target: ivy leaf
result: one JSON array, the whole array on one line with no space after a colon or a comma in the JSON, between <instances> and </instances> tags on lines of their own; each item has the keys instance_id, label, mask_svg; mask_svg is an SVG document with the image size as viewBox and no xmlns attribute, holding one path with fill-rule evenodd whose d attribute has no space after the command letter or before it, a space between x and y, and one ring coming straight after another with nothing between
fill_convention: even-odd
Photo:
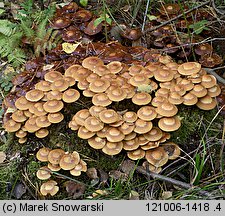
<instances>
[{"instance_id":1,"label":"ivy leaf","mask_svg":"<svg viewBox=\"0 0 225 216\"><path fill-rule=\"evenodd\" d=\"M84 7L86 7L88 3L88 0L80 0L80 4Z\"/></svg>"}]
</instances>

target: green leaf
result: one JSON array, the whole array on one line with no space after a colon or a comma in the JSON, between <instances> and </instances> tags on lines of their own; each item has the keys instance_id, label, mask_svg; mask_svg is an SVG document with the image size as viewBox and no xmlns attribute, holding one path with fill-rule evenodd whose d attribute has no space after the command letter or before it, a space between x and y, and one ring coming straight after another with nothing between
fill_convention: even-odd
<instances>
[{"instance_id":1,"label":"green leaf","mask_svg":"<svg viewBox=\"0 0 225 216\"><path fill-rule=\"evenodd\" d=\"M98 18L94 21L94 26L96 27L105 20L104 19L103 17L100 17Z\"/></svg>"},{"instance_id":2,"label":"green leaf","mask_svg":"<svg viewBox=\"0 0 225 216\"><path fill-rule=\"evenodd\" d=\"M84 7L86 7L88 3L88 0L80 0L80 4Z\"/></svg>"},{"instance_id":3,"label":"green leaf","mask_svg":"<svg viewBox=\"0 0 225 216\"><path fill-rule=\"evenodd\" d=\"M0 9L0 15L4 14L5 12L5 10L1 8Z\"/></svg>"},{"instance_id":4,"label":"green leaf","mask_svg":"<svg viewBox=\"0 0 225 216\"><path fill-rule=\"evenodd\" d=\"M109 16L107 19L106 17L106 21L110 26L112 24L112 20Z\"/></svg>"},{"instance_id":5,"label":"green leaf","mask_svg":"<svg viewBox=\"0 0 225 216\"><path fill-rule=\"evenodd\" d=\"M148 19L151 21L156 20L158 18L156 16L147 14Z\"/></svg>"}]
</instances>

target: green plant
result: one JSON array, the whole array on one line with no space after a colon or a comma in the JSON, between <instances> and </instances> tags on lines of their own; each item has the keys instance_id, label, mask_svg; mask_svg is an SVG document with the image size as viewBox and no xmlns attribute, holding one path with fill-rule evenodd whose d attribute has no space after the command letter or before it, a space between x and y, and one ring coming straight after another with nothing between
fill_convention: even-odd
<instances>
[{"instance_id":1,"label":"green plant","mask_svg":"<svg viewBox=\"0 0 225 216\"><path fill-rule=\"evenodd\" d=\"M193 33L195 34L199 34L202 33L203 30L208 30L210 29L206 26L210 23L206 20L202 20L193 24L189 25L189 28L193 29Z\"/></svg>"}]
</instances>

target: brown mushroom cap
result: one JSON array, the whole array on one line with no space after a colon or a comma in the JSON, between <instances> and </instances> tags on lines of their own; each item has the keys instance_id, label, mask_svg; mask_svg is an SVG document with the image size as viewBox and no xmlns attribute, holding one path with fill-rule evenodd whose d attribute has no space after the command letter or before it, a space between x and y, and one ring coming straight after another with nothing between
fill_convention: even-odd
<instances>
[{"instance_id":1,"label":"brown mushroom cap","mask_svg":"<svg viewBox=\"0 0 225 216\"><path fill-rule=\"evenodd\" d=\"M141 159L145 157L145 151L139 148L138 149L130 151L127 152L128 159L129 158L132 160L136 160Z\"/></svg>"},{"instance_id":2,"label":"brown mushroom cap","mask_svg":"<svg viewBox=\"0 0 225 216\"><path fill-rule=\"evenodd\" d=\"M92 116L99 117L99 113L104 110L106 110L106 107L100 106L96 106L94 105L90 107L89 110L89 111Z\"/></svg>"},{"instance_id":3,"label":"brown mushroom cap","mask_svg":"<svg viewBox=\"0 0 225 216\"><path fill-rule=\"evenodd\" d=\"M168 98L170 91L169 89L165 88L161 88L163 87L159 88L155 93L156 98L157 96L161 96L167 98Z\"/></svg>"},{"instance_id":4,"label":"brown mushroom cap","mask_svg":"<svg viewBox=\"0 0 225 216\"><path fill-rule=\"evenodd\" d=\"M88 130L92 132L96 132L102 130L104 127L104 123L97 118L93 116L88 117L86 120L85 118L84 125Z\"/></svg>"},{"instance_id":5,"label":"brown mushroom cap","mask_svg":"<svg viewBox=\"0 0 225 216\"><path fill-rule=\"evenodd\" d=\"M137 119L136 123L135 121L135 125L134 132L135 132L139 134L143 134L148 132L152 129L153 125L151 121L145 121L141 119Z\"/></svg>"},{"instance_id":6,"label":"brown mushroom cap","mask_svg":"<svg viewBox=\"0 0 225 216\"><path fill-rule=\"evenodd\" d=\"M44 110L47 112L52 113L59 112L64 106L64 105L62 101L54 100L50 100L46 102L45 102L43 106Z\"/></svg>"},{"instance_id":7,"label":"brown mushroom cap","mask_svg":"<svg viewBox=\"0 0 225 216\"><path fill-rule=\"evenodd\" d=\"M82 61L82 65L85 69L86 68L90 70L93 70L96 66L103 65L104 65L103 61L99 58L94 56L91 56L86 58Z\"/></svg>"},{"instance_id":8,"label":"brown mushroom cap","mask_svg":"<svg viewBox=\"0 0 225 216\"><path fill-rule=\"evenodd\" d=\"M157 112L156 112L154 107L150 106L144 106L140 108L137 112L137 114L138 118L139 118L145 121L150 121L156 118L157 114Z\"/></svg>"},{"instance_id":9,"label":"brown mushroom cap","mask_svg":"<svg viewBox=\"0 0 225 216\"><path fill-rule=\"evenodd\" d=\"M47 116L49 122L52 123L57 123L61 122L64 118L64 115L62 113L58 112L54 113L49 113Z\"/></svg>"},{"instance_id":10,"label":"brown mushroom cap","mask_svg":"<svg viewBox=\"0 0 225 216\"><path fill-rule=\"evenodd\" d=\"M32 104L33 103L29 101L23 96L19 97L15 102L15 105L17 109L21 110L25 110L29 109Z\"/></svg>"},{"instance_id":11,"label":"brown mushroom cap","mask_svg":"<svg viewBox=\"0 0 225 216\"><path fill-rule=\"evenodd\" d=\"M119 120L119 116L117 112L115 110L111 109L105 109L107 110L103 110L99 113L99 117L101 121L105 123L110 124L117 122Z\"/></svg>"},{"instance_id":12,"label":"brown mushroom cap","mask_svg":"<svg viewBox=\"0 0 225 216\"><path fill-rule=\"evenodd\" d=\"M39 161L43 162L47 162L48 160L48 155L51 150L49 148L43 147L44 148L40 148L36 154L36 157Z\"/></svg>"},{"instance_id":13,"label":"brown mushroom cap","mask_svg":"<svg viewBox=\"0 0 225 216\"><path fill-rule=\"evenodd\" d=\"M107 66L111 73L116 74L120 72L123 68L122 63L118 61L113 61L111 62L107 65Z\"/></svg>"},{"instance_id":14,"label":"brown mushroom cap","mask_svg":"<svg viewBox=\"0 0 225 216\"><path fill-rule=\"evenodd\" d=\"M92 103L97 106L103 106L105 107L111 104L112 102L109 98L106 93L97 93L99 94L95 94L92 99Z\"/></svg>"},{"instance_id":15,"label":"brown mushroom cap","mask_svg":"<svg viewBox=\"0 0 225 216\"><path fill-rule=\"evenodd\" d=\"M128 70L130 75L135 76L133 75L138 74L145 68L141 65L138 65L134 64L135 65L130 66Z\"/></svg>"},{"instance_id":16,"label":"brown mushroom cap","mask_svg":"<svg viewBox=\"0 0 225 216\"><path fill-rule=\"evenodd\" d=\"M204 86L200 84L196 84L190 92L191 93L198 97L199 98L203 97L207 94L207 90Z\"/></svg>"},{"instance_id":17,"label":"brown mushroom cap","mask_svg":"<svg viewBox=\"0 0 225 216\"><path fill-rule=\"evenodd\" d=\"M62 79L58 79L52 82L51 85L51 90L56 90L62 92L66 90L69 86L68 80L67 82L63 77Z\"/></svg>"},{"instance_id":18,"label":"brown mushroom cap","mask_svg":"<svg viewBox=\"0 0 225 216\"><path fill-rule=\"evenodd\" d=\"M67 89L64 93L63 91L62 100L67 103L72 103L78 100L80 96L80 93L75 89L69 88L71 89Z\"/></svg>"},{"instance_id":19,"label":"brown mushroom cap","mask_svg":"<svg viewBox=\"0 0 225 216\"><path fill-rule=\"evenodd\" d=\"M48 161L52 164L59 164L59 162L62 157L65 153L64 150L57 148L59 149L56 149L50 150L47 157L48 157Z\"/></svg>"},{"instance_id":20,"label":"brown mushroom cap","mask_svg":"<svg viewBox=\"0 0 225 216\"><path fill-rule=\"evenodd\" d=\"M79 129L80 125L79 126L75 120L71 120L68 125L68 126L70 129L75 131Z\"/></svg>"},{"instance_id":21,"label":"brown mushroom cap","mask_svg":"<svg viewBox=\"0 0 225 216\"><path fill-rule=\"evenodd\" d=\"M161 167L156 167L149 163L147 162L149 161L144 161L142 165L146 171L147 170L148 170L155 173L159 173L163 170L162 169Z\"/></svg>"},{"instance_id":22,"label":"brown mushroom cap","mask_svg":"<svg viewBox=\"0 0 225 216\"><path fill-rule=\"evenodd\" d=\"M31 117L26 121L24 126L26 130L30 133L33 133L39 130L41 128L37 126L36 121L37 117Z\"/></svg>"},{"instance_id":23,"label":"brown mushroom cap","mask_svg":"<svg viewBox=\"0 0 225 216\"><path fill-rule=\"evenodd\" d=\"M90 83L95 81L95 80L100 78L107 79L103 76L101 77L95 73L91 73L87 76L86 77L86 81Z\"/></svg>"},{"instance_id":24,"label":"brown mushroom cap","mask_svg":"<svg viewBox=\"0 0 225 216\"><path fill-rule=\"evenodd\" d=\"M21 138L25 138L27 136L27 132L21 129L17 131L16 130L16 135L15 133L16 137Z\"/></svg>"},{"instance_id":25,"label":"brown mushroom cap","mask_svg":"<svg viewBox=\"0 0 225 216\"><path fill-rule=\"evenodd\" d=\"M60 72L56 71L50 71L44 75L45 82L46 81L47 81L51 83L59 79L62 79L63 77L63 76Z\"/></svg>"},{"instance_id":26,"label":"brown mushroom cap","mask_svg":"<svg viewBox=\"0 0 225 216\"><path fill-rule=\"evenodd\" d=\"M221 89L219 85L216 85L212 87L207 89L208 93L207 94L211 97L215 97L220 95L221 93Z\"/></svg>"},{"instance_id":27,"label":"brown mushroom cap","mask_svg":"<svg viewBox=\"0 0 225 216\"><path fill-rule=\"evenodd\" d=\"M205 43L207 44L201 44L195 47L195 49L194 49L196 54L200 55L200 56L205 54L209 54L213 51L213 47L209 44Z\"/></svg>"},{"instance_id":28,"label":"brown mushroom cap","mask_svg":"<svg viewBox=\"0 0 225 216\"><path fill-rule=\"evenodd\" d=\"M167 163L169 157L166 151L161 147L156 147L158 148L151 149L146 151L145 157L148 162L156 167L160 167Z\"/></svg>"},{"instance_id":29,"label":"brown mushroom cap","mask_svg":"<svg viewBox=\"0 0 225 216\"><path fill-rule=\"evenodd\" d=\"M127 140L123 141L123 149L127 151L136 150L139 146L138 138L133 138L135 139Z\"/></svg>"},{"instance_id":30,"label":"brown mushroom cap","mask_svg":"<svg viewBox=\"0 0 225 216\"><path fill-rule=\"evenodd\" d=\"M19 138L18 141L20 144L24 144L27 140L27 137L22 137L24 138Z\"/></svg>"},{"instance_id":31,"label":"brown mushroom cap","mask_svg":"<svg viewBox=\"0 0 225 216\"><path fill-rule=\"evenodd\" d=\"M183 102L184 105L189 105L190 106L196 104L198 100L197 96L189 92L183 96L184 101Z\"/></svg>"},{"instance_id":32,"label":"brown mushroom cap","mask_svg":"<svg viewBox=\"0 0 225 216\"><path fill-rule=\"evenodd\" d=\"M61 92L57 90L55 90L47 92L46 96L47 98L47 100L61 100L62 98L62 92Z\"/></svg>"},{"instance_id":33,"label":"brown mushroom cap","mask_svg":"<svg viewBox=\"0 0 225 216\"><path fill-rule=\"evenodd\" d=\"M122 150L123 146L123 142L107 142L103 148L102 149L103 152L108 155L114 155L119 154Z\"/></svg>"},{"instance_id":34,"label":"brown mushroom cap","mask_svg":"<svg viewBox=\"0 0 225 216\"><path fill-rule=\"evenodd\" d=\"M158 70L154 72L154 77L157 81L162 82L166 82L171 81L174 77L174 73L169 70L164 69L160 68Z\"/></svg>"},{"instance_id":35,"label":"brown mushroom cap","mask_svg":"<svg viewBox=\"0 0 225 216\"><path fill-rule=\"evenodd\" d=\"M74 151L72 153L64 154L61 158L59 162L60 167L64 170L70 170L74 168L80 161L80 157L78 152Z\"/></svg>"},{"instance_id":36,"label":"brown mushroom cap","mask_svg":"<svg viewBox=\"0 0 225 216\"><path fill-rule=\"evenodd\" d=\"M179 129L179 128L181 125L180 118L178 116L174 116L172 117L164 117L159 120L158 125L161 130L168 132L174 131L178 129Z\"/></svg>"},{"instance_id":37,"label":"brown mushroom cap","mask_svg":"<svg viewBox=\"0 0 225 216\"><path fill-rule=\"evenodd\" d=\"M141 93L137 93L132 97L132 101L134 104L141 105L146 105L151 102L152 97L151 96L151 95L145 92L139 92Z\"/></svg>"},{"instance_id":38,"label":"brown mushroom cap","mask_svg":"<svg viewBox=\"0 0 225 216\"><path fill-rule=\"evenodd\" d=\"M95 80L90 83L89 88L92 92L99 93L105 92L108 88L110 85L110 81L103 79L98 78L98 79Z\"/></svg>"},{"instance_id":39,"label":"brown mushroom cap","mask_svg":"<svg viewBox=\"0 0 225 216\"><path fill-rule=\"evenodd\" d=\"M197 107L203 110L210 110L215 108L217 103L216 104L216 100L208 95L205 96L201 98L199 98L199 99L196 105L197 105Z\"/></svg>"},{"instance_id":40,"label":"brown mushroom cap","mask_svg":"<svg viewBox=\"0 0 225 216\"><path fill-rule=\"evenodd\" d=\"M177 92L172 92L169 94L168 101L172 104L178 105L182 103L183 103L184 100L182 96Z\"/></svg>"},{"instance_id":41,"label":"brown mushroom cap","mask_svg":"<svg viewBox=\"0 0 225 216\"><path fill-rule=\"evenodd\" d=\"M111 73L111 72L106 65L100 65L96 66L93 70L93 72L100 76L104 76L103 75Z\"/></svg>"},{"instance_id":42,"label":"brown mushroom cap","mask_svg":"<svg viewBox=\"0 0 225 216\"><path fill-rule=\"evenodd\" d=\"M21 122L19 123L26 121L27 117L24 115L24 111L21 110L17 110L13 112L11 117L12 117L13 120L17 122Z\"/></svg>"},{"instance_id":43,"label":"brown mushroom cap","mask_svg":"<svg viewBox=\"0 0 225 216\"><path fill-rule=\"evenodd\" d=\"M97 25L95 25L95 20L97 19L94 19L90 21L87 26L84 30L84 33L91 36L94 35L99 34L97 33L101 32L102 28L102 23L97 23Z\"/></svg>"},{"instance_id":44,"label":"brown mushroom cap","mask_svg":"<svg viewBox=\"0 0 225 216\"><path fill-rule=\"evenodd\" d=\"M178 68L178 72L182 75L191 75L197 73L201 70L201 64L200 64L196 62L188 62L181 64Z\"/></svg>"},{"instance_id":45,"label":"brown mushroom cap","mask_svg":"<svg viewBox=\"0 0 225 216\"><path fill-rule=\"evenodd\" d=\"M92 132L87 129L83 126L81 126L78 130L78 135L77 133L78 137L79 137L83 139L88 139L94 136L95 134L95 132Z\"/></svg>"},{"instance_id":46,"label":"brown mushroom cap","mask_svg":"<svg viewBox=\"0 0 225 216\"><path fill-rule=\"evenodd\" d=\"M36 137L40 138L44 138L44 137L48 136L49 132L46 128L43 128L39 129L39 130L35 132Z\"/></svg>"},{"instance_id":47,"label":"brown mushroom cap","mask_svg":"<svg viewBox=\"0 0 225 216\"><path fill-rule=\"evenodd\" d=\"M202 78L201 85L205 87L206 88L210 88L216 85L217 84L217 80L216 79L213 75L207 74L204 75L200 78Z\"/></svg>"},{"instance_id":48,"label":"brown mushroom cap","mask_svg":"<svg viewBox=\"0 0 225 216\"><path fill-rule=\"evenodd\" d=\"M215 53L209 53L211 54L206 54L202 55L200 59L199 60L199 61L203 66L208 67L213 67L222 63L223 61L222 57L219 55Z\"/></svg>"},{"instance_id":49,"label":"brown mushroom cap","mask_svg":"<svg viewBox=\"0 0 225 216\"><path fill-rule=\"evenodd\" d=\"M161 96L157 96L153 98L151 102L152 106L157 107L166 101L168 100L164 97Z\"/></svg>"},{"instance_id":50,"label":"brown mushroom cap","mask_svg":"<svg viewBox=\"0 0 225 216\"><path fill-rule=\"evenodd\" d=\"M62 169L61 168L58 164L54 164L48 163L47 167L49 167L47 168L54 172L57 172Z\"/></svg>"},{"instance_id":51,"label":"brown mushroom cap","mask_svg":"<svg viewBox=\"0 0 225 216\"><path fill-rule=\"evenodd\" d=\"M137 87L144 84L149 84L150 82L150 81L147 76L144 76L146 75L139 73L141 74L136 74L129 79L129 83L134 86Z\"/></svg>"},{"instance_id":52,"label":"brown mushroom cap","mask_svg":"<svg viewBox=\"0 0 225 216\"><path fill-rule=\"evenodd\" d=\"M80 125L84 126L84 123L86 119L90 116L90 113L88 109L83 109L79 110L73 117L72 120L75 120L78 125Z\"/></svg>"},{"instance_id":53,"label":"brown mushroom cap","mask_svg":"<svg viewBox=\"0 0 225 216\"><path fill-rule=\"evenodd\" d=\"M76 24L77 23L81 23L89 21L92 17L92 12L88 10L83 9L79 9L73 16L73 18Z\"/></svg>"},{"instance_id":54,"label":"brown mushroom cap","mask_svg":"<svg viewBox=\"0 0 225 216\"><path fill-rule=\"evenodd\" d=\"M51 173L47 166L42 166L44 167L40 167L36 173L37 178L41 180L46 180L50 178L51 177Z\"/></svg>"},{"instance_id":55,"label":"brown mushroom cap","mask_svg":"<svg viewBox=\"0 0 225 216\"><path fill-rule=\"evenodd\" d=\"M125 136L119 129L113 127L109 127L106 133L106 139L110 142L119 142L123 140Z\"/></svg>"},{"instance_id":56,"label":"brown mushroom cap","mask_svg":"<svg viewBox=\"0 0 225 216\"><path fill-rule=\"evenodd\" d=\"M29 108L29 112L35 115L36 116L42 116L47 114L48 113L44 110L43 106L44 102L38 102L34 104L32 104L34 105Z\"/></svg>"},{"instance_id":57,"label":"brown mushroom cap","mask_svg":"<svg viewBox=\"0 0 225 216\"><path fill-rule=\"evenodd\" d=\"M35 84L35 89L40 90L44 92L50 91L50 85L51 83L47 81L43 80L39 81L39 82Z\"/></svg>"},{"instance_id":58,"label":"brown mushroom cap","mask_svg":"<svg viewBox=\"0 0 225 216\"><path fill-rule=\"evenodd\" d=\"M120 101L124 100L127 96L127 94L125 90L121 88L113 87L115 88L113 88L109 91L107 91L107 95L110 100L113 101L119 102Z\"/></svg>"},{"instance_id":59,"label":"brown mushroom cap","mask_svg":"<svg viewBox=\"0 0 225 216\"><path fill-rule=\"evenodd\" d=\"M158 114L162 116L171 117L177 114L178 110L178 109L175 105L170 103L170 102L165 101L165 102L159 105L155 110Z\"/></svg>"},{"instance_id":60,"label":"brown mushroom cap","mask_svg":"<svg viewBox=\"0 0 225 216\"><path fill-rule=\"evenodd\" d=\"M54 21L53 19L52 25L51 25L53 29L60 29L68 27L71 23L71 20L67 17L60 17L56 18Z\"/></svg>"},{"instance_id":61,"label":"brown mushroom cap","mask_svg":"<svg viewBox=\"0 0 225 216\"><path fill-rule=\"evenodd\" d=\"M135 126L135 124L133 123L123 122L122 120L122 124L119 126L119 130L125 135L128 135L129 134L134 130Z\"/></svg>"},{"instance_id":62,"label":"brown mushroom cap","mask_svg":"<svg viewBox=\"0 0 225 216\"><path fill-rule=\"evenodd\" d=\"M162 138L163 134L161 130L157 127L153 127L150 131L144 134L143 134L146 139L152 142L157 141Z\"/></svg>"},{"instance_id":63,"label":"brown mushroom cap","mask_svg":"<svg viewBox=\"0 0 225 216\"><path fill-rule=\"evenodd\" d=\"M76 73L78 70L78 69L82 68L82 66L78 64L73 64L75 65L72 65L65 70L64 77L73 77L74 73L75 75ZM63 78L63 77L64 76L60 77Z\"/></svg>"},{"instance_id":64,"label":"brown mushroom cap","mask_svg":"<svg viewBox=\"0 0 225 216\"><path fill-rule=\"evenodd\" d=\"M132 111L128 111L124 113L123 116L123 120L126 122L131 123L135 122L138 118L137 114L135 114L137 113Z\"/></svg>"},{"instance_id":65,"label":"brown mushroom cap","mask_svg":"<svg viewBox=\"0 0 225 216\"><path fill-rule=\"evenodd\" d=\"M159 143L160 145L159 141L150 141L144 145L141 146L141 149L146 150L144 151L151 149L153 149L159 147Z\"/></svg>"},{"instance_id":66,"label":"brown mushroom cap","mask_svg":"<svg viewBox=\"0 0 225 216\"><path fill-rule=\"evenodd\" d=\"M168 142L161 145L161 146L167 153L169 157L168 159L171 160L173 160L179 157L181 152L179 146L176 144L172 142Z\"/></svg>"},{"instance_id":67,"label":"brown mushroom cap","mask_svg":"<svg viewBox=\"0 0 225 216\"><path fill-rule=\"evenodd\" d=\"M189 91L193 89L194 85L192 81L188 79L181 79L178 83L176 80L177 84L183 85L187 92L188 91Z\"/></svg>"},{"instance_id":68,"label":"brown mushroom cap","mask_svg":"<svg viewBox=\"0 0 225 216\"><path fill-rule=\"evenodd\" d=\"M92 74L90 70L86 68L80 67L82 68L79 68L74 74L73 72L73 76L72 76L75 80L79 82L84 80L86 77L86 79Z\"/></svg>"},{"instance_id":69,"label":"brown mushroom cap","mask_svg":"<svg viewBox=\"0 0 225 216\"><path fill-rule=\"evenodd\" d=\"M72 77L64 77L64 81L65 79L69 84L70 87L75 85L76 84L76 80Z\"/></svg>"},{"instance_id":70,"label":"brown mushroom cap","mask_svg":"<svg viewBox=\"0 0 225 216\"><path fill-rule=\"evenodd\" d=\"M98 136L95 136L93 137L89 139L88 138L88 143L92 148L97 149L101 149L105 146L106 142L107 142L105 138L102 138Z\"/></svg>"},{"instance_id":71,"label":"brown mushroom cap","mask_svg":"<svg viewBox=\"0 0 225 216\"><path fill-rule=\"evenodd\" d=\"M85 161L81 160L80 160L79 164L77 164L71 171L70 169L70 174L74 176L80 176L82 171L85 172L87 171L87 163Z\"/></svg>"},{"instance_id":72,"label":"brown mushroom cap","mask_svg":"<svg viewBox=\"0 0 225 216\"><path fill-rule=\"evenodd\" d=\"M36 118L36 123L37 127L41 128L44 127L49 127L51 124L48 120L47 116L45 114L44 116L40 116Z\"/></svg>"},{"instance_id":73,"label":"brown mushroom cap","mask_svg":"<svg viewBox=\"0 0 225 216\"><path fill-rule=\"evenodd\" d=\"M44 95L43 91L37 89L33 89L33 90L28 91L25 96L25 97L28 101L35 102L39 101L40 99L44 97Z\"/></svg>"},{"instance_id":74,"label":"brown mushroom cap","mask_svg":"<svg viewBox=\"0 0 225 216\"><path fill-rule=\"evenodd\" d=\"M50 180L46 182L41 185L40 190L41 194L45 196L48 194L51 194L49 195L53 196L59 191L59 187L55 185L57 185L57 182L53 180Z\"/></svg>"}]
</instances>

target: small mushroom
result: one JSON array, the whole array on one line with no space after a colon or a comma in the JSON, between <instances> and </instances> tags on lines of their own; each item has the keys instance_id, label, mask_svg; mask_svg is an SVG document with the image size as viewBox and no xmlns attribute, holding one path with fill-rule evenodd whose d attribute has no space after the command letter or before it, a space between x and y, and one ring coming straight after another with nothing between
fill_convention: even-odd
<instances>
[{"instance_id":1,"label":"small mushroom","mask_svg":"<svg viewBox=\"0 0 225 216\"><path fill-rule=\"evenodd\" d=\"M113 156L111 155L114 155L119 154L122 150L123 146L123 142L107 142L106 144L102 149L102 150L105 154Z\"/></svg>"},{"instance_id":2,"label":"small mushroom","mask_svg":"<svg viewBox=\"0 0 225 216\"><path fill-rule=\"evenodd\" d=\"M47 166L45 166L40 168L39 168L37 172L36 173L37 178L41 180L46 180L50 178L51 177L51 173Z\"/></svg>"},{"instance_id":3,"label":"small mushroom","mask_svg":"<svg viewBox=\"0 0 225 216\"><path fill-rule=\"evenodd\" d=\"M80 161L80 157L78 152L74 151L71 153L65 153L61 158L59 162L60 167L64 170L69 170L74 169L76 165L78 165Z\"/></svg>"},{"instance_id":4,"label":"small mushroom","mask_svg":"<svg viewBox=\"0 0 225 216\"><path fill-rule=\"evenodd\" d=\"M151 95L145 92L139 92L141 93L137 93L132 97L132 101L134 104L141 105L146 105L150 103L152 98Z\"/></svg>"},{"instance_id":5,"label":"small mushroom","mask_svg":"<svg viewBox=\"0 0 225 216\"><path fill-rule=\"evenodd\" d=\"M92 148L97 149L101 149L105 146L106 142L107 142L105 138L102 138L98 136L94 136L94 137L88 139L88 143Z\"/></svg>"},{"instance_id":6,"label":"small mushroom","mask_svg":"<svg viewBox=\"0 0 225 216\"><path fill-rule=\"evenodd\" d=\"M59 191L59 187L57 186L57 182L53 180L50 180L46 182L41 185L40 190L41 194L44 196L48 195L49 193L52 197L53 196Z\"/></svg>"},{"instance_id":7,"label":"small mushroom","mask_svg":"<svg viewBox=\"0 0 225 216\"><path fill-rule=\"evenodd\" d=\"M216 66L216 65L220 65L223 61L222 57L215 53L211 53L213 54L208 54L202 55L200 59L199 60L199 61L202 65L206 67L211 67L209 68Z\"/></svg>"},{"instance_id":8,"label":"small mushroom","mask_svg":"<svg viewBox=\"0 0 225 216\"><path fill-rule=\"evenodd\" d=\"M48 160L51 164L55 164L55 165L59 164L59 162L62 157L65 153L64 150L63 150L59 148L51 150L50 149L50 153L49 151L47 158L48 156Z\"/></svg>"},{"instance_id":9,"label":"small mushroom","mask_svg":"<svg viewBox=\"0 0 225 216\"><path fill-rule=\"evenodd\" d=\"M43 162L47 162L48 160L48 155L50 151L50 149L45 147L41 148L40 148L36 154L36 158L40 161Z\"/></svg>"},{"instance_id":10,"label":"small mushroom","mask_svg":"<svg viewBox=\"0 0 225 216\"><path fill-rule=\"evenodd\" d=\"M199 98L199 99L196 105L197 105L197 107L203 110L210 110L215 108L217 103L216 104L216 100L208 95L205 96L201 98Z\"/></svg>"},{"instance_id":11,"label":"small mushroom","mask_svg":"<svg viewBox=\"0 0 225 216\"><path fill-rule=\"evenodd\" d=\"M166 132L169 132L174 131L180 128L181 124L180 120L178 116L175 116L171 117L164 117L159 120L158 125L160 129Z\"/></svg>"},{"instance_id":12,"label":"small mushroom","mask_svg":"<svg viewBox=\"0 0 225 216\"><path fill-rule=\"evenodd\" d=\"M181 75L185 75L185 76L194 74L198 73L201 69L201 64L200 64L196 62L188 62L184 63L179 66L178 67L178 71Z\"/></svg>"}]
</instances>

